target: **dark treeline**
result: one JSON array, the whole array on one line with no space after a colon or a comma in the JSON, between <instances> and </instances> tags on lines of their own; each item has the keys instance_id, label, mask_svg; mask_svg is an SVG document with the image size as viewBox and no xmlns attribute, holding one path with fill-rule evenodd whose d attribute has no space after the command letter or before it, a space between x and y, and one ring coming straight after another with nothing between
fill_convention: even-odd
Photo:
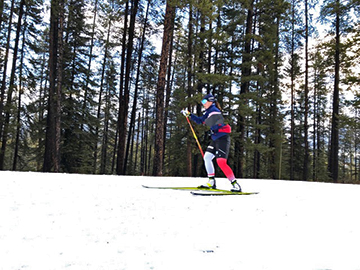
<instances>
[{"instance_id":1,"label":"dark treeline","mask_svg":"<svg viewBox=\"0 0 360 270\"><path fill-rule=\"evenodd\" d=\"M360 161L359 129L360 87L359 65L360 59L359 0L325 0L320 3L313 0L259 0L211 1L207 0L189 1L170 0L164 2L150 0L3 0L0 6L0 170L11 170L99 174L118 174L192 176L205 176L202 159L186 120L180 113L182 107L201 115L200 97L209 92L216 96L232 129L232 145L229 160L237 177L283 179L359 183ZM204 127L194 126L204 149L209 141Z\"/></svg>"}]
</instances>

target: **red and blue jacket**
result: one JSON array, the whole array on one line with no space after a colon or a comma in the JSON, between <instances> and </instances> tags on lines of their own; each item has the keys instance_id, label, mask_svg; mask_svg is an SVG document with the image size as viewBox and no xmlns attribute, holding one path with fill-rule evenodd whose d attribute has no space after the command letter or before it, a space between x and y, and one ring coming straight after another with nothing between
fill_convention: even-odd
<instances>
[{"instance_id":1,"label":"red and blue jacket","mask_svg":"<svg viewBox=\"0 0 360 270\"><path fill-rule=\"evenodd\" d=\"M231 127L227 124L224 123L224 118L221 112L215 105L216 104L212 104L208 109L206 109L205 113L203 116L199 117L193 114L190 115L192 121L196 122L198 124L203 124L207 125L210 129L212 134L211 137L214 141L230 133L231 133Z\"/></svg>"}]
</instances>

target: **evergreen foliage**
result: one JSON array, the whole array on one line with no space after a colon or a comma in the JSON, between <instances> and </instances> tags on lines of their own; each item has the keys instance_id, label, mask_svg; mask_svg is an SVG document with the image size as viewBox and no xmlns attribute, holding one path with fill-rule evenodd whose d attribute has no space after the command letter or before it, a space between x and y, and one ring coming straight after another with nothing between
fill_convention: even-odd
<instances>
[{"instance_id":1,"label":"evergreen foliage","mask_svg":"<svg viewBox=\"0 0 360 270\"><path fill-rule=\"evenodd\" d=\"M359 183L359 110L360 60L359 1L326 0L321 7L314 1L282 0L215 0L158 1L154 0L50 0L3 0L0 6L0 170L48 171L78 173L192 176L206 176L201 156L185 118L179 113L184 107L198 115L202 114L201 97L208 93L214 94L222 107L226 120L232 128L232 141L229 163L238 177ZM204 150L210 141L204 126L193 125ZM163 36L167 47L162 50Z\"/></svg>"}]
</instances>

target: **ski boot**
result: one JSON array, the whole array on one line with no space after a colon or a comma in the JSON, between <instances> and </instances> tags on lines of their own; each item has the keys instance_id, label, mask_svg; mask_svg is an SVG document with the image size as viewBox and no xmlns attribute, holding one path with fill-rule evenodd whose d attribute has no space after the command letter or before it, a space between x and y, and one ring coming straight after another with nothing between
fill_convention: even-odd
<instances>
[{"instance_id":1,"label":"ski boot","mask_svg":"<svg viewBox=\"0 0 360 270\"><path fill-rule=\"evenodd\" d=\"M216 189L216 184L215 177L209 177L209 179L207 183L198 187L198 188L207 189Z\"/></svg>"},{"instance_id":2,"label":"ski boot","mask_svg":"<svg viewBox=\"0 0 360 270\"><path fill-rule=\"evenodd\" d=\"M241 186L237 183L236 179L231 182L233 188L230 190L233 192L242 192Z\"/></svg>"}]
</instances>

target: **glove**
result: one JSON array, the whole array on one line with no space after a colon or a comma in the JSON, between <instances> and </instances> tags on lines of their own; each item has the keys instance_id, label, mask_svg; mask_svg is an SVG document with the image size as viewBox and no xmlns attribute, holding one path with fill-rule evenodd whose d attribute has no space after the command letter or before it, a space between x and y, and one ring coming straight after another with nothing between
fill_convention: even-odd
<instances>
[{"instance_id":1,"label":"glove","mask_svg":"<svg viewBox=\"0 0 360 270\"><path fill-rule=\"evenodd\" d=\"M188 109L183 109L182 111L181 109L181 113L186 117L189 117L190 115L190 111L189 113Z\"/></svg>"}]
</instances>

